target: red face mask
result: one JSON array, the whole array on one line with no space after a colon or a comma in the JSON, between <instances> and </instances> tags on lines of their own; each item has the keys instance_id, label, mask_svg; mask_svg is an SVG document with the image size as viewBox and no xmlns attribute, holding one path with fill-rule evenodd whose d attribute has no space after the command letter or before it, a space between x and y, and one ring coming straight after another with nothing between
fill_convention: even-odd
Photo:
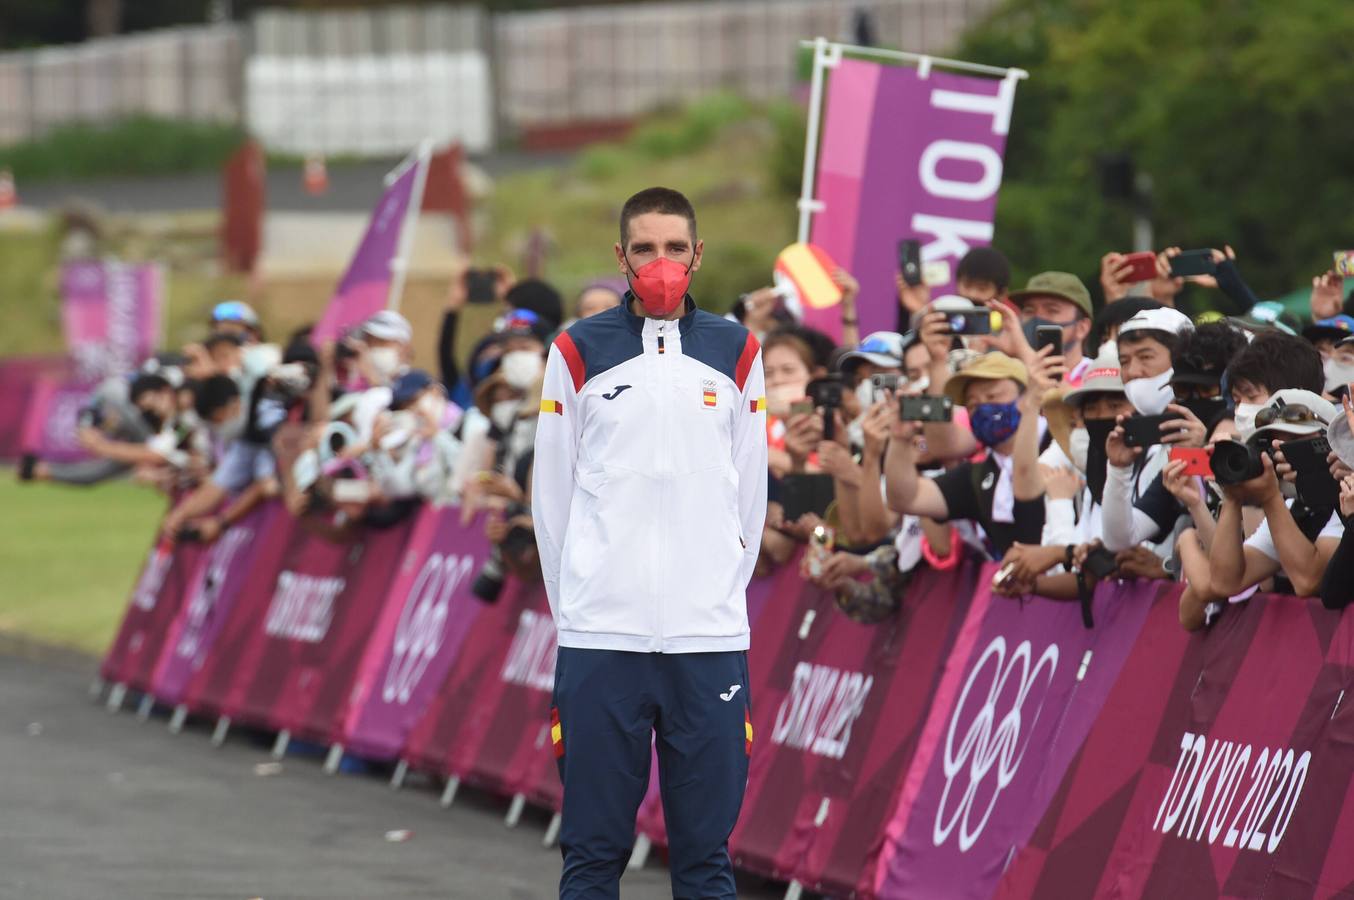
<instances>
[{"instance_id":1,"label":"red face mask","mask_svg":"<svg viewBox=\"0 0 1354 900\"><path fill-rule=\"evenodd\" d=\"M691 269L665 257L660 257L631 272L630 287L650 316L664 317L672 313L683 301L687 293L691 279Z\"/></svg>"}]
</instances>

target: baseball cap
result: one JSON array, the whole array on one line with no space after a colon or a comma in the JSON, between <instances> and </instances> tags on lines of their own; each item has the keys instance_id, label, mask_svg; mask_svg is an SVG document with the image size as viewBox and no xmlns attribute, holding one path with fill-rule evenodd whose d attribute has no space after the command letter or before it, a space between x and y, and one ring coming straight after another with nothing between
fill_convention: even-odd
<instances>
[{"instance_id":1,"label":"baseball cap","mask_svg":"<svg viewBox=\"0 0 1354 900\"><path fill-rule=\"evenodd\" d=\"M1056 271L1046 271L1033 276L1023 290L1010 292L1009 298L1018 306L1022 300L1040 296L1050 296L1065 300L1074 304L1089 318L1093 315L1091 296L1081 279L1071 273Z\"/></svg>"},{"instance_id":2,"label":"baseball cap","mask_svg":"<svg viewBox=\"0 0 1354 900\"><path fill-rule=\"evenodd\" d=\"M383 340L395 341L401 343L410 343L412 339L412 327L406 318L397 312L388 309L379 311L363 322L360 329L363 335Z\"/></svg>"},{"instance_id":3,"label":"baseball cap","mask_svg":"<svg viewBox=\"0 0 1354 900\"><path fill-rule=\"evenodd\" d=\"M1268 402L1256 414L1256 429L1249 435L1241 435L1246 440L1263 435L1278 434L1304 436L1327 432L1330 423L1344 416L1337 407L1314 392L1301 389L1284 389L1273 394Z\"/></svg>"},{"instance_id":4,"label":"baseball cap","mask_svg":"<svg viewBox=\"0 0 1354 900\"><path fill-rule=\"evenodd\" d=\"M1085 400L1086 396L1093 393L1123 393L1124 389L1116 345L1106 344L1083 376L1080 385L1064 393L1061 398L1063 402L1076 407Z\"/></svg>"},{"instance_id":5,"label":"baseball cap","mask_svg":"<svg viewBox=\"0 0 1354 900\"><path fill-rule=\"evenodd\" d=\"M907 343L902 335L895 332L881 331L868 334L855 349L842 354L838 361L838 368L842 371L849 371L862 362L869 362L877 366L888 368L897 368L902 366Z\"/></svg>"},{"instance_id":6,"label":"baseball cap","mask_svg":"<svg viewBox=\"0 0 1354 900\"><path fill-rule=\"evenodd\" d=\"M391 386L392 396L390 407L393 410L399 410L408 406L418 394L436 382L428 372L420 369L410 369L396 378Z\"/></svg>"},{"instance_id":7,"label":"baseball cap","mask_svg":"<svg viewBox=\"0 0 1354 900\"><path fill-rule=\"evenodd\" d=\"M540 315L528 309L510 309L501 319L498 324L497 333L501 335L530 335L545 341L554 330L554 326Z\"/></svg>"},{"instance_id":8,"label":"baseball cap","mask_svg":"<svg viewBox=\"0 0 1354 900\"><path fill-rule=\"evenodd\" d=\"M1189 317L1175 309L1166 306L1140 311L1122 324L1118 332L1120 337L1137 330L1153 330L1176 334L1194 330L1194 326Z\"/></svg>"},{"instance_id":9,"label":"baseball cap","mask_svg":"<svg viewBox=\"0 0 1354 900\"><path fill-rule=\"evenodd\" d=\"M260 323L256 313L246 302L235 300L219 302L212 308L211 323L226 322L238 322L251 327L257 327Z\"/></svg>"},{"instance_id":10,"label":"baseball cap","mask_svg":"<svg viewBox=\"0 0 1354 900\"><path fill-rule=\"evenodd\" d=\"M1013 379L1023 387L1028 384L1028 376L1026 368L1023 363L1000 352L991 352L980 356L970 362L948 380L945 386L945 393L957 407L964 405L967 386L973 381Z\"/></svg>"},{"instance_id":11,"label":"baseball cap","mask_svg":"<svg viewBox=\"0 0 1354 900\"><path fill-rule=\"evenodd\" d=\"M1342 341L1354 335L1354 317L1344 314L1340 314L1329 318L1318 320L1302 330L1302 337L1310 341L1315 341L1321 339L1332 339L1338 341Z\"/></svg>"}]
</instances>

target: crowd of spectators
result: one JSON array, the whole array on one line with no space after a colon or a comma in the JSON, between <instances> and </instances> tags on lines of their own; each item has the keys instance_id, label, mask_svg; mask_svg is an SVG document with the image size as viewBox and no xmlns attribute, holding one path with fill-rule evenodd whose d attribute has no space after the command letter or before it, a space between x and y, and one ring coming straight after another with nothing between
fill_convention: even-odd
<instances>
[{"instance_id":1,"label":"crowd of spectators","mask_svg":"<svg viewBox=\"0 0 1354 900\"><path fill-rule=\"evenodd\" d=\"M1080 603L1088 626L1095 583L1106 578L1180 580L1180 623L1201 629L1258 590L1319 597L1332 609L1354 600L1354 537L1346 542L1345 523L1354 512L1354 318L1340 278L1331 271L1314 279L1309 327L1249 291L1232 249L1187 255L1172 247L1150 260L1110 253L1101 262L1102 306L1075 274L1045 271L1013 291L1008 261L996 248L978 248L959 261L956 294L935 299L926 284L897 281L898 331L856 334L858 284L840 269L842 344L803 323L786 291L768 286L741 296L730 312L761 340L767 387L770 500L758 571L766 573L799 557L803 577L836 594L842 613L868 623L893 615L918 567L947 568L974 557L996 561L992 590L1007 597L1033 594ZM100 385L80 418L79 439L90 460L63 464L25 457L19 478L83 484L130 475L174 499L162 526L165 539L213 541L262 501L279 498L294 516L340 540L355 527L388 527L426 503L458 506L467 523L479 512L496 552L474 582L477 595L491 603L507 575L539 579L529 489L546 349L570 322L627 301L624 279L598 279L567 305L552 285L499 268L452 278L433 371L412 367L414 330L395 310L380 311L335 341L312 342L307 328L271 344L249 305L231 300L214 307L206 338ZM463 360L454 353L470 292L487 276L500 314ZM1184 290L1218 297L1213 307L1238 311L1189 317L1175 307ZM1181 275L1180 257L1190 258L1200 274Z\"/></svg>"}]
</instances>

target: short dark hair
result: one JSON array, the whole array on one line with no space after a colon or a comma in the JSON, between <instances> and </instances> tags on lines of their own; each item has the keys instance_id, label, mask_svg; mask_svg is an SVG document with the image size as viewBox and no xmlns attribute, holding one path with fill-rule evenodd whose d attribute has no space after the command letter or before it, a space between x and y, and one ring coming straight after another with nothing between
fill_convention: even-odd
<instances>
[{"instance_id":1,"label":"short dark hair","mask_svg":"<svg viewBox=\"0 0 1354 900\"><path fill-rule=\"evenodd\" d=\"M961 259L956 269L956 283L961 280L990 282L998 288L998 292L1004 294L1009 286L1011 278L1011 271L1009 262L1002 252L993 246L971 248Z\"/></svg>"},{"instance_id":2,"label":"short dark hair","mask_svg":"<svg viewBox=\"0 0 1354 900\"><path fill-rule=\"evenodd\" d=\"M209 420L212 413L227 406L232 400L240 396L239 388L233 379L224 375L214 375L202 381L195 387L194 408L200 418L205 421Z\"/></svg>"},{"instance_id":3,"label":"short dark hair","mask_svg":"<svg viewBox=\"0 0 1354 900\"><path fill-rule=\"evenodd\" d=\"M1225 322L1215 322L1201 325L1183 335L1172 353L1172 363L1177 374L1203 374L1215 376L1218 381L1234 357L1248 345L1245 336L1240 330Z\"/></svg>"},{"instance_id":4,"label":"short dark hair","mask_svg":"<svg viewBox=\"0 0 1354 900\"><path fill-rule=\"evenodd\" d=\"M1266 331L1260 333L1232 359L1225 372L1226 384L1232 386L1244 381L1271 394L1283 389L1303 389L1319 394L1323 392L1325 384L1323 362L1319 353L1311 344L1302 338L1277 331Z\"/></svg>"},{"instance_id":5,"label":"short dark hair","mask_svg":"<svg viewBox=\"0 0 1354 900\"><path fill-rule=\"evenodd\" d=\"M1086 343L1090 351L1088 355L1094 356L1098 351L1110 329L1120 326L1138 313L1150 309L1162 308L1162 303L1142 297L1128 297L1105 306L1094 318Z\"/></svg>"},{"instance_id":6,"label":"short dark hair","mask_svg":"<svg viewBox=\"0 0 1354 900\"><path fill-rule=\"evenodd\" d=\"M172 384L163 376L156 374L139 374L131 383L129 393L131 402L135 404L144 394L154 392L172 390Z\"/></svg>"},{"instance_id":7,"label":"short dark hair","mask_svg":"<svg viewBox=\"0 0 1354 900\"><path fill-rule=\"evenodd\" d=\"M640 215L651 213L682 216L687 220L693 242L696 238L697 232L696 216L692 204L681 192L665 187L651 187L635 194L626 201L620 214L619 227L621 244L623 248L628 244L628 226L631 220Z\"/></svg>"},{"instance_id":8,"label":"short dark hair","mask_svg":"<svg viewBox=\"0 0 1354 900\"><path fill-rule=\"evenodd\" d=\"M220 345L227 344L237 347L243 346L244 342L240 336L234 333L226 332L213 332L203 343L204 348L210 351Z\"/></svg>"},{"instance_id":9,"label":"short dark hair","mask_svg":"<svg viewBox=\"0 0 1354 900\"><path fill-rule=\"evenodd\" d=\"M800 324L787 324L777 328L773 333L784 333L797 337L809 348L813 355L815 365L829 371L833 371L837 347L836 342L829 336L823 332L811 327Z\"/></svg>"},{"instance_id":10,"label":"short dark hair","mask_svg":"<svg viewBox=\"0 0 1354 900\"><path fill-rule=\"evenodd\" d=\"M1181 336L1177 333L1161 329L1147 328L1139 328L1126 333L1120 332L1118 339L1118 344L1121 348L1126 344L1133 344L1148 340L1153 340L1164 346L1173 358L1181 341Z\"/></svg>"}]
</instances>

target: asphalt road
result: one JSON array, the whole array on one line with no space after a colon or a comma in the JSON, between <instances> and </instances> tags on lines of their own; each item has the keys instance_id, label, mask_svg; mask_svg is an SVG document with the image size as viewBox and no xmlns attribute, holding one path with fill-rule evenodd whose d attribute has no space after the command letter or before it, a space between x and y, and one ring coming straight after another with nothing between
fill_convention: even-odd
<instances>
[{"instance_id":1,"label":"asphalt road","mask_svg":"<svg viewBox=\"0 0 1354 900\"><path fill-rule=\"evenodd\" d=\"M288 756L277 775L257 775L256 766L269 761L264 740L234 733L222 749L212 749L205 725L191 725L179 736L168 734L162 715L141 723L130 709L112 716L89 698L92 669L86 660L26 660L0 645L0 898L34 900L110 900L155 898L232 900L302 898L509 898L515 900L556 897L559 851L541 847L547 815L530 809L515 830L502 825L507 801L463 790L451 810L440 808L433 786L413 783L398 793L381 778L365 775L324 776L319 758ZM626 898L670 897L665 868L651 860L646 870L625 876L621 889ZM774 898L779 892L751 881L740 887L740 896ZM412 831L407 841L389 842L387 831Z\"/></svg>"}]
</instances>

